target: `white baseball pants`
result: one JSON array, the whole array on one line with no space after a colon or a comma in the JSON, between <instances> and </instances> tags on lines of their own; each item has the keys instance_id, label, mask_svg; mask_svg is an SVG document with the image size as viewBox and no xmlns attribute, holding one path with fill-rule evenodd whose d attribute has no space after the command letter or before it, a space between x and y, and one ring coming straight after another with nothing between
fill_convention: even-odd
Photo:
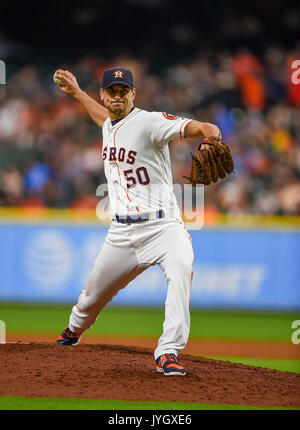
<instances>
[{"instance_id":1,"label":"white baseball pants","mask_svg":"<svg viewBox=\"0 0 300 430\"><path fill-rule=\"evenodd\" d=\"M133 223L129 225L112 222L102 247L95 261L85 288L79 295L78 302L73 308L70 317L69 326L72 331L80 334L93 325L101 311L119 290L123 288L137 276L150 266L158 264L164 272L168 288L165 304L165 318L163 326L163 333L159 339L157 347L154 352L155 359L165 353L173 353L177 355L183 350L187 343L190 329L190 316L189 307L193 269L194 255L190 237L182 220L178 218L167 218L139 223Z\"/></svg>"}]
</instances>

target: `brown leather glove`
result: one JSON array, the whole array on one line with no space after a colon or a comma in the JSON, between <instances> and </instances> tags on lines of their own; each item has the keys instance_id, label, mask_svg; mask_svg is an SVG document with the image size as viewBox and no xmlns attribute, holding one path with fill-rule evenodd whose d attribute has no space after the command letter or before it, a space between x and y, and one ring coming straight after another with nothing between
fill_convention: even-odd
<instances>
[{"instance_id":1,"label":"brown leather glove","mask_svg":"<svg viewBox=\"0 0 300 430\"><path fill-rule=\"evenodd\" d=\"M192 156L192 164L190 177L185 177L192 185L201 184L208 185L212 182L216 182L220 179L225 178L226 174L232 173L234 169L234 162L228 145L220 139L214 137L210 137L203 140L200 144L196 152ZM201 147L205 144L205 148ZM208 144L210 148L206 148Z\"/></svg>"}]
</instances>

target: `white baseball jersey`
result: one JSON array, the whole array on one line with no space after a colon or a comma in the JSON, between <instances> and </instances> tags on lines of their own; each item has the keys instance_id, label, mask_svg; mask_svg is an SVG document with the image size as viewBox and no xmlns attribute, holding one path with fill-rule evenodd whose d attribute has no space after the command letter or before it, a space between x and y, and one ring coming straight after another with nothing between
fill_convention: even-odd
<instances>
[{"instance_id":1,"label":"white baseball jersey","mask_svg":"<svg viewBox=\"0 0 300 430\"><path fill-rule=\"evenodd\" d=\"M149 112L135 107L127 116L112 125L110 118L105 121L102 129L103 137L103 146L102 153L108 186L111 216L120 215L137 215L152 212L164 208L172 208L178 212L178 208L175 195L173 191L173 185L169 149L167 143L171 140L183 138L185 126L192 120L159 112Z\"/></svg>"}]
</instances>

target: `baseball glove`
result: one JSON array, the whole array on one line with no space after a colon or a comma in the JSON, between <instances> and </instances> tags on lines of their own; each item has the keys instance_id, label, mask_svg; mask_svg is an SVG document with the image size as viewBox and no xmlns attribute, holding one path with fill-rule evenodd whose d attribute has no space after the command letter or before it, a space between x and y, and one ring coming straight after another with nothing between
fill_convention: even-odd
<instances>
[{"instance_id":1,"label":"baseball glove","mask_svg":"<svg viewBox=\"0 0 300 430\"><path fill-rule=\"evenodd\" d=\"M234 171L234 162L228 145L220 139L214 137L210 137L203 140L200 144L196 152L191 154L192 158L192 163L190 177L185 177L192 185L201 184L208 185L212 182L216 182ZM205 143L205 148L201 148ZM208 144L209 150L207 147Z\"/></svg>"}]
</instances>

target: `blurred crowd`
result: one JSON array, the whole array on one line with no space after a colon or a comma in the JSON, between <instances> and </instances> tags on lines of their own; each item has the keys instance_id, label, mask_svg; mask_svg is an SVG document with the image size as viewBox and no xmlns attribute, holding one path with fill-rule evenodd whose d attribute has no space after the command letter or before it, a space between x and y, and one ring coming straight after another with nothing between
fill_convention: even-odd
<instances>
[{"instance_id":1,"label":"blurred crowd","mask_svg":"<svg viewBox=\"0 0 300 430\"><path fill-rule=\"evenodd\" d=\"M190 61L180 61L155 74L146 61L124 55L109 59L93 56L83 57L73 64L39 65L22 66L11 71L6 84L0 88L0 205L23 207L33 206L48 207L95 208L99 200L96 194L97 186L105 182L101 153L102 143L101 131L92 121L79 103L62 93L53 82L52 75L57 68L68 69L76 75L80 86L98 101L101 75L105 68L116 65L128 66L135 75L137 93L135 105L141 108L165 112L216 124L220 127L224 139L230 146L235 163L235 173L205 189L205 207L212 211L225 213L280 214L300 215L300 72L292 68L293 61L300 58L300 51L287 51L281 48L271 46L259 57L243 48L234 54L223 52L200 52ZM184 176L189 176L190 155L197 145L197 141L179 141L170 145L174 183L185 184Z\"/></svg>"}]
</instances>

